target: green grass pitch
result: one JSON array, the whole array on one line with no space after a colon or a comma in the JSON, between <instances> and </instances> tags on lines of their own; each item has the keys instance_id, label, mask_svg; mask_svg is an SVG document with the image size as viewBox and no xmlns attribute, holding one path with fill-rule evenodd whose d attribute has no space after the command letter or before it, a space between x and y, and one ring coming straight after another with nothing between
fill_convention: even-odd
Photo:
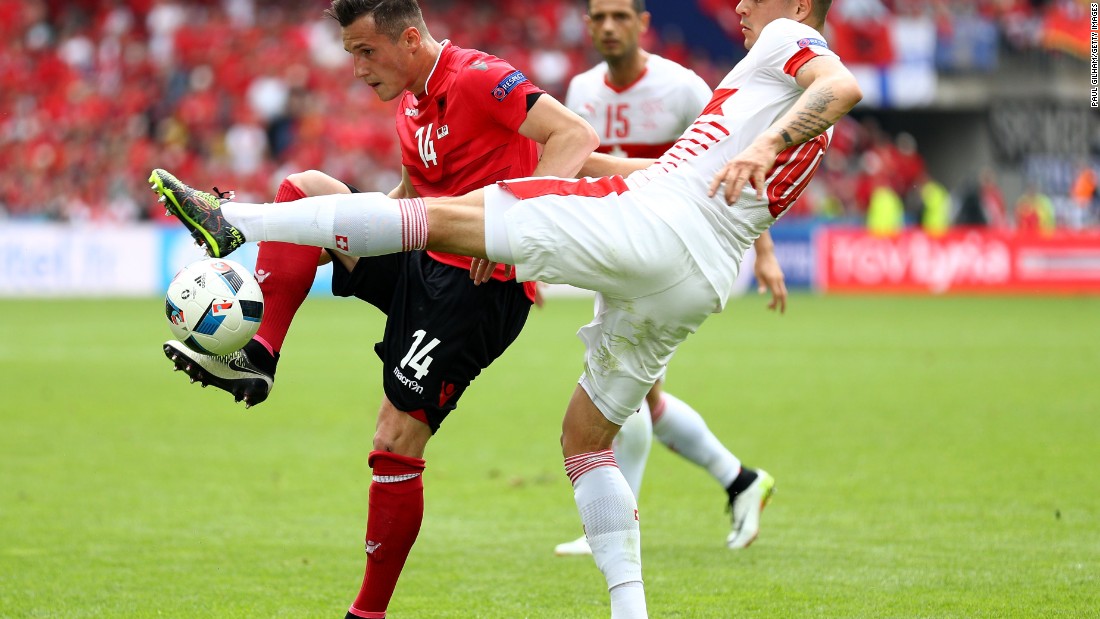
<instances>
[{"instance_id":1,"label":"green grass pitch","mask_svg":"<svg viewBox=\"0 0 1100 619\"><path fill-rule=\"evenodd\" d=\"M760 296L736 300L683 346L669 370L668 390L695 405L719 437L748 464L769 469L779 482L758 540L748 551L727 551L723 492L705 473L655 443L641 497L644 570L651 616L665 618L783 618L1098 617L1100 603L1100 298L908 297L796 297L783 318L767 312ZM222 392L191 385L163 357L159 344L169 336L159 299L98 301L0 301L0 617L341 618L360 584L369 471L366 465L380 393L378 363L370 347L381 334L382 317L365 303L325 299L308 301L288 340L272 400L247 412ZM553 545L579 535L580 527L557 445L561 415L580 370L581 345L573 334L592 312L589 301L556 299L534 313L518 343L473 385L460 407L428 446L425 524L390 607L391 618L598 618L610 615L605 585L590 559L552 557Z\"/></svg>"}]
</instances>

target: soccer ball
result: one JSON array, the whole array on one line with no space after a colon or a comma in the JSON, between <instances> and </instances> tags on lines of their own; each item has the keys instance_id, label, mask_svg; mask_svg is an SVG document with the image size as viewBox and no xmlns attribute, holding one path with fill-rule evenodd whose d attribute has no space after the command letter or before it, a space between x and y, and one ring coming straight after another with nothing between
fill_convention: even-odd
<instances>
[{"instance_id":1,"label":"soccer ball","mask_svg":"<svg viewBox=\"0 0 1100 619\"><path fill-rule=\"evenodd\" d=\"M263 312L263 297L258 283L249 271L238 263L224 259L208 258L188 265L177 273L169 285L165 299L165 312L171 331L177 339L196 352L211 355L226 355L241 349L258 330Z\"/></svg>"}]
</instances>

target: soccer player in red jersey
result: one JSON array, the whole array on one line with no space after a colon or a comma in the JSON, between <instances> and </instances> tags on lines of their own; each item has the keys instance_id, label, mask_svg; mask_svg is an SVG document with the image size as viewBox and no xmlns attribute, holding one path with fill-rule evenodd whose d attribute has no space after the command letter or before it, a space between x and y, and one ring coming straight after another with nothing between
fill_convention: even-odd
<instances>
[{"instance_id":1,"label":"soccer player in red jersey","mask_svg":"<svg viewBox=\"0 0 1100 619\"><path fill-rule=\"evenodd\" d=\"M265 241L260 247L257 268L266 306L259 333L243 350L225 357L204 356L173 340L164 345L167 356L194 379L220 387L248 405L262 403L271 389L280 348L294 316L312 284L320 257L334 257L333 293L359 297L388 314L384 337L374 348L383 361L384 393L369 461L373 470L366 538L367 565L361 591L348 612L348 617L383 617L423 518L424 447L474 378L511 344L524 326L536 290L533 282L519 284L504 266L449 253L429 251L365 258L305 245ZM498 57L432 39L416 0L335 0L326 12L340 24L345 48L353 58L354 74L386 101L397 100L396 125L402 152L403 180L388 196L406 201L421 197L458 195L500 180L529 176L573 176L599 142L592 129L579 117L531 83L523 73ZM273 207L309 196L353 193L353 188L316 170L290 175L279 188ZM339 250L357 242L352 235L335 235L331 245Z\"/></svg>"}]
</instances>

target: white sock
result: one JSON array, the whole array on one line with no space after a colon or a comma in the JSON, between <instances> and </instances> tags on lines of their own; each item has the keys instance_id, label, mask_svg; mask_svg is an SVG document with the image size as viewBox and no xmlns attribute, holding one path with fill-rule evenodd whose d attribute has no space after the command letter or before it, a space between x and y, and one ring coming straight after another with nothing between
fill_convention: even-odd
<instances>
[{"instance_id":1,"label":"white sock","mask_svg":"<svg viewBox=\"0 0 1100 619\"><path fill-rule=\"evenodd\" d=\"M574 455L565 459L566 471L574 487L575 499L596 564L604 576L610 592L626 583L638 583L613 594L613 618L620 619L645 617L644 589L642 585L640 533L636 500L621 472L615 464L612 450ZM622 607L620 614L616 614L615 607Z\"/></svg>"},{"instance_id":2,"label":"white sock","mask_svg":"<svg viewBox=\"0 0 1100 619\"><path fill-rule=\"evenodd\" d=\"M729 451L710 430L701 416L690 406L666 392L662 396L661 402L653 414L653 430L659 441L678 454L705 469L725 488L731 484L741 469L741 461Z\"/></svg>"},{"instance_id":3,"label":"white sock","mask_svg":"<svg viewBox=\"0 0 1100 619\"><path fill-rule=\"evenodd\" d=\"M611 619L624 619L647 618L647 610L643 586L641 582L627 582L610 589L611 603Z\"/></svg>"},{"instance_id":4,"label":"white sock","mask_svg":"<svg viewBox=\"0 0 1100 619\"><path fill-rule=\"evenodd\" d=\"M619 468L636 498L640 497L640 490L648 456L651 448L653 434L652 421L648 405L644 400L641 409L636 413L627 418L614 440L612 445L614 456Z\"/></svg>"},{"instance_id":5,"label":"white sock","mask_svg":"<svg viewBox=\"0 0 1100 619\"><path fill-rule=\"evenodd\" d=\"M332 249L356 256L373 256L425 248L428 234L426 208L422 200L394 200L381 193L361 193L309 197L287 203L270 204L226 203L221 206L224 217L242 232L248 241L280 241Z\"/></svg>"}]
</instances>

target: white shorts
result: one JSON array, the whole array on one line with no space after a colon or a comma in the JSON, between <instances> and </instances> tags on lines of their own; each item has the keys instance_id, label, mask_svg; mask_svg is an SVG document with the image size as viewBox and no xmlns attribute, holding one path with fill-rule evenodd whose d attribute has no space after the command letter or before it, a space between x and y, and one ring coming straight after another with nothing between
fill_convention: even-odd
<instances>
[{"instance_id":1,"label":"white shorts","mask_svg":"<svg viewBox=\"0 0 1100 619\"><path fill-rule=\"evenodd\" d=\"M490 259L515 264L518 279L569 284L597 292L595 318L577 333L586 345L585 369L579 382L605 417L620 426L639 406L654 382L662 375L675 350L719 305L720 299L676 233L649 209L637 205L619 177L596 180L530 179L506 182L507 190L496 184L485 189L486 245Z\"/></svg>"}]
</instances>

